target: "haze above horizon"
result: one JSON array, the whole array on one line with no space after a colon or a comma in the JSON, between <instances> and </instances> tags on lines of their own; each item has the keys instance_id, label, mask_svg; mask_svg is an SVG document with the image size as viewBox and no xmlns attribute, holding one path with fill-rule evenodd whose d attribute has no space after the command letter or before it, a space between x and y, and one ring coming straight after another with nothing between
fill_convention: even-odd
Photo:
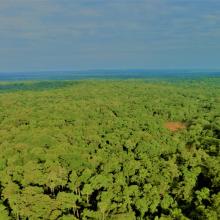
<instances>
[{"instance_id":1,"label":"haze above horizon","mask_svg":"<svg viewBox=\"0 0 220 220\"><path fill-rule=\"evenodd\" d=\"M205 69L220 69L219 59L220 55L220 0L184 0L180 1L170 0L113 0L109 1L93 0L37 0L2 0L0 10L0 72L36 71L53 69L58 71L63 70L111 69L190 69L194 68Z\"/></svg>"}]
</instances>

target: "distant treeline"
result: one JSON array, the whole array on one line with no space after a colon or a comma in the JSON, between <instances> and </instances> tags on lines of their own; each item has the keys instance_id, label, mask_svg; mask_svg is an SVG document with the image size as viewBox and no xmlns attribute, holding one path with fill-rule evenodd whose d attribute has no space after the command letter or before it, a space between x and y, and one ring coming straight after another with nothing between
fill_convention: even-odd
<instances>
[{"instance_id":1,"label":"distant treeline","mask_svg":"<svg viewBox=\"0 0 220 220\"><path fill-rule=\"evenodd\" d=\"M220 70L199 70L169 69L126 69L122 70L112 69L106 69L101 70L92 70L70 71L49 71L27 72L14 72L8 73L0 72L0 81L4 81L39 80L76 80L85 79L83 80L92 79L148 79L179 80L185 80L207 78L220 77Z\"/></svg>"}]
</instances>

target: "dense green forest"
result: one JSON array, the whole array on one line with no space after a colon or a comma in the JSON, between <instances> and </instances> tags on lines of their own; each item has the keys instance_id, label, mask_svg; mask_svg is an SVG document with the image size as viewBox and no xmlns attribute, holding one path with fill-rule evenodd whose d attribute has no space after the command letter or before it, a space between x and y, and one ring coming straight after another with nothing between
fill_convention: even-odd
<instances>
[{"instance_id":1,"label":"dense green forest","mask_svg":"<svg viewBox=\"0 0 220 220\"><path fill-rule=\"evenodd\" d=\"M68 81L0 83L0 220L35 220L40 219L47 220L74 220L78 219L121 220L145 219L154 220L185 220L189 219L214 220L220 219L220 98L220 77L209 79L179 81L129 80L96 80Z\"/></svg>"}]
</instances>

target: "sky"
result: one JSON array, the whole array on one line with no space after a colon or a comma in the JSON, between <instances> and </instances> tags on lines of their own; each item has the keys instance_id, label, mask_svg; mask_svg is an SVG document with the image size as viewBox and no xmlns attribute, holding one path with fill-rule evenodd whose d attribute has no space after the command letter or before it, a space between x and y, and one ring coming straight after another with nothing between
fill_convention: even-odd
<instances>
[{"instance_id":1,"label":"sky","mask_svg":"<svg viewBox=\"0 0 220 220\"><path fill-rule=\"evenodd\" d=\"M55 70L76 70L99 69L188 69L194 68L199 69L220 69L220 0L0 0L0 72L6 71L32 71Z\"/></svg>"}]
</instances>

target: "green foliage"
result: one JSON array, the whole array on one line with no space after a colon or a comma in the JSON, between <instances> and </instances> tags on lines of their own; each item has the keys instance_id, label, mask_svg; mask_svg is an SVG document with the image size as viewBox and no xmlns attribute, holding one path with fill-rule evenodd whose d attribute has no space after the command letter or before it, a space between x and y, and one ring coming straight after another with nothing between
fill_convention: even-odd
<instances>
[{"instance_id":1,"label":"green foliage","mask_svg":"<svg viewBox=\"0 0 220 220\"><path fill-rule=\"evenodd\" d=\"M6 207L1 203L3 202L0 202L0 219L8 220L12 218L9 217L9 214Z\"/></svg>"},{"instance_id":2,"label":"green foliage","mask_svg":"<svg viewBox=\"0 0 220 220\"><path fill-rule=\"evenodd\" d=\"M178 219L182 220L195 219L214 220L220 219L220 119L219 78L202 80L199 85L198 81L173 83L165 82L149 82L141 80L113 81L101 81L53 82L2 83L0 90L4 91L0 95L0 220L15 219L26 220L46 219L53 220L57 219L66 220L85 219L114 220L131 220L138 219L161 220ZM179 123L183 127L174 131L167 126L167 122Z\"/></svg>"}]
</instances>

